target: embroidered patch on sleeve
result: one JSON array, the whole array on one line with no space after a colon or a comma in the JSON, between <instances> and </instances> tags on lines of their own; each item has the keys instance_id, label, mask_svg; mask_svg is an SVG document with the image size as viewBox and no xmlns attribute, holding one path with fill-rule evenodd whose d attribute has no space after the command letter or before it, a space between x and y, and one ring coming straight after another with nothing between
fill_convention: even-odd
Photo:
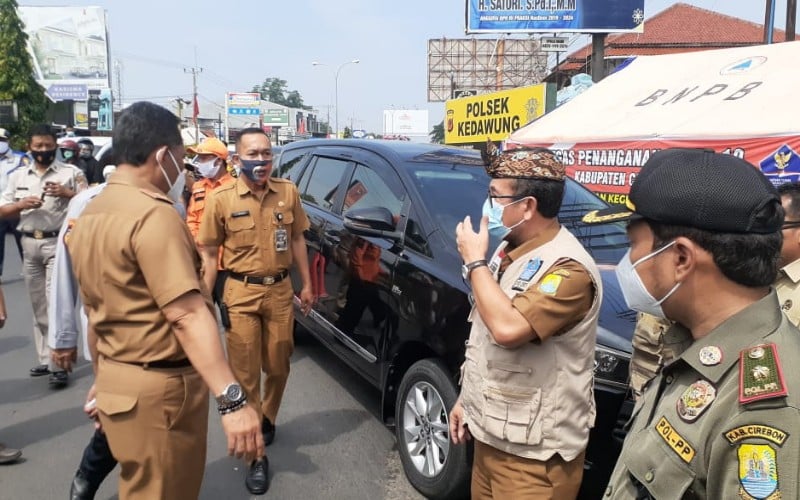
<instances>
[{"instance_id":1,"label":"embroidered patch on sleeve","mask_svg":"<svg viewBox=\"0 0 800 500\"><path fill-rule=\"evenodd\" d=\"M539 285L539 291L544 294L549 295L556 295L558 289L564 277L552 273L545 276L542 280Z\"/></svg>"},{"instance_id":2,"label":"embroidered patch on sleeve","mask_svg":"<svg viewBox=\"0 0 800 500\"><path fill-rule=\"evenodd\" d=\"M726 439L732 445L737 443L747 438L758 438L767 440L779 446L783 445L789 435L787 432L774 427L756 424L749 424L728 430L723 434Z\"/></svg>"},{"instance_id":3,"label":"embroidered patch on sleeve","mask_svg":"<svg viewBox=\"0 0 800 500\"><path fill-rule=\"evenodd\" d=\"M778 489L778 483L779 479L776 452L770 445L741 444L738 449L738 457L739 481L741 486L740 493L741 498L758 500L780 498L780 493Z\"/></svg>"}]
</instances>

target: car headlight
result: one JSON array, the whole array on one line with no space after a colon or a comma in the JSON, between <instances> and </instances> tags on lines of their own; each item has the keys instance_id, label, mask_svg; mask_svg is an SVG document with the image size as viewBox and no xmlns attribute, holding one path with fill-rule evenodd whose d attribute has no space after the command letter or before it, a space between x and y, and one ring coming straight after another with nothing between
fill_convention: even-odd
<instances>
[{"instance_id":1,"label":"car headlight","mask_svg":"<svg viewBox=\"0 0 800 500\"><path fill-rule=\"evenodd\" d=\"M597 345L595 350L594 371L595 380L602 383L622 388L628 388L630 354L600 345Z\"/></svg>"}]
</instances>

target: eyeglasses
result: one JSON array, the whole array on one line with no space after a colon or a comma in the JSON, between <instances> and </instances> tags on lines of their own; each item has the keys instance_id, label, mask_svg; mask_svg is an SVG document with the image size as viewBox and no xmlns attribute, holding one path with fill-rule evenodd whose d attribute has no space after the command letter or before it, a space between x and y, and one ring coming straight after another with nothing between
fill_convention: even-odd
<instances>
[{"instance_id":1,"label":"eyeglasses","mask_svg":"<svg viewBox=\"0 0 800 500\"><path fill-rule=\"evenodd\" d=\"M781 228L782 230L787 229L791 229L800 228L800 221L784 221Z\"/></svg>"},{"instance_id":2,"label":"eyeglasses","mask_svg":"<svg viewBox=\"0 0 800 500\"><path fill-rule=\"evenodd\" d=\"M493 199L504 199L502 198L514 199L518 200L523 198L525 198L518 195L494 195L490 193L492 192L488 192L488 198L490 207L493 208L494 204Z\"/></svg>"}]
</instances>

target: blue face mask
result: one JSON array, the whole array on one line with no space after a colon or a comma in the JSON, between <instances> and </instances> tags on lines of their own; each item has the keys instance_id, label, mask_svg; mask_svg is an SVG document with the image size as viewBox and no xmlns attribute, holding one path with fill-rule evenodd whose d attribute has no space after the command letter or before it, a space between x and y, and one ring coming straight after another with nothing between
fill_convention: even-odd
<instances>
[{"instance_id":1,"label":"blue face mask","mask_svg":"<svg viewBox=\"0 0 800 500\"><path fill-rule=\"evenodd\" d=\"M270 162L269 160L250 160L240 159L241 165L239 171L252 182L257 183L264 183L269 175L271 169L265 168Z\"/></svg>"},{"instance_id":2,"label":"blue face mask","mask_svg":"<svg viewBox=\"0 0 800 500\"><path fill-rule=\"evenodd\" d=\"M506 205L501 205L495 202L494 204L490 204L490 200L487 198L484 203L482 209L482 214L488 217L488 231L493 238L504 239L513 229L521 224L525 220L524 218L509 228L503 224L503 212L506 207L523 200L524 198L515 201Z\"/></svg>"}]
</instances>

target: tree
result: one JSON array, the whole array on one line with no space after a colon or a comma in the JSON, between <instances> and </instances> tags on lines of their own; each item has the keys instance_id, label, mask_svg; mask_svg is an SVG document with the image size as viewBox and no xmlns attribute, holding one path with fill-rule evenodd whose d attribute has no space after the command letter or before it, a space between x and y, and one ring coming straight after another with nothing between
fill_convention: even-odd
<instances>
[{"instance_id":1,"label":"tree","mask_svg":"<svg viewBox=\"0 0 800 500\"><path fill-rule=\"evenodd\" d=\"M440 124L434 126L432 130L429 134L430 139L432 143L439 144L443 144L445 139L444 122L443 120Z\"/></svg>"},{"instance_id":2,"label":"tree","mask_svg":"<svg viewBox=\"0 0 800 500\"><path fill-rule=\"evenodd\" d=\"M35 80L32 62L27 47L28 36L24 31L24 26L17 14L17 0L0 0L0 69L0 100L10 99L17 103L19 120L15 123L0 125L8 129L13 136L12 147L21 148L26 140L27 133L31 126L44 121L48 105L48 100L43 89Z\"/></svg>"},{"instance_id":3,"label":"tree","mask_svg":"<svg viewBox=\"0 0 800 500\"><path fill-rule=\"evenodd\" d=\"M297 90L288 91L288 85L287 81L279 78L269 77L264 80L260 85L254 85L251 91L260 93L261 99L285 106L294 108L310 110L312 107L304 105L302 97Z\"/></svg>"}]
</instances>

